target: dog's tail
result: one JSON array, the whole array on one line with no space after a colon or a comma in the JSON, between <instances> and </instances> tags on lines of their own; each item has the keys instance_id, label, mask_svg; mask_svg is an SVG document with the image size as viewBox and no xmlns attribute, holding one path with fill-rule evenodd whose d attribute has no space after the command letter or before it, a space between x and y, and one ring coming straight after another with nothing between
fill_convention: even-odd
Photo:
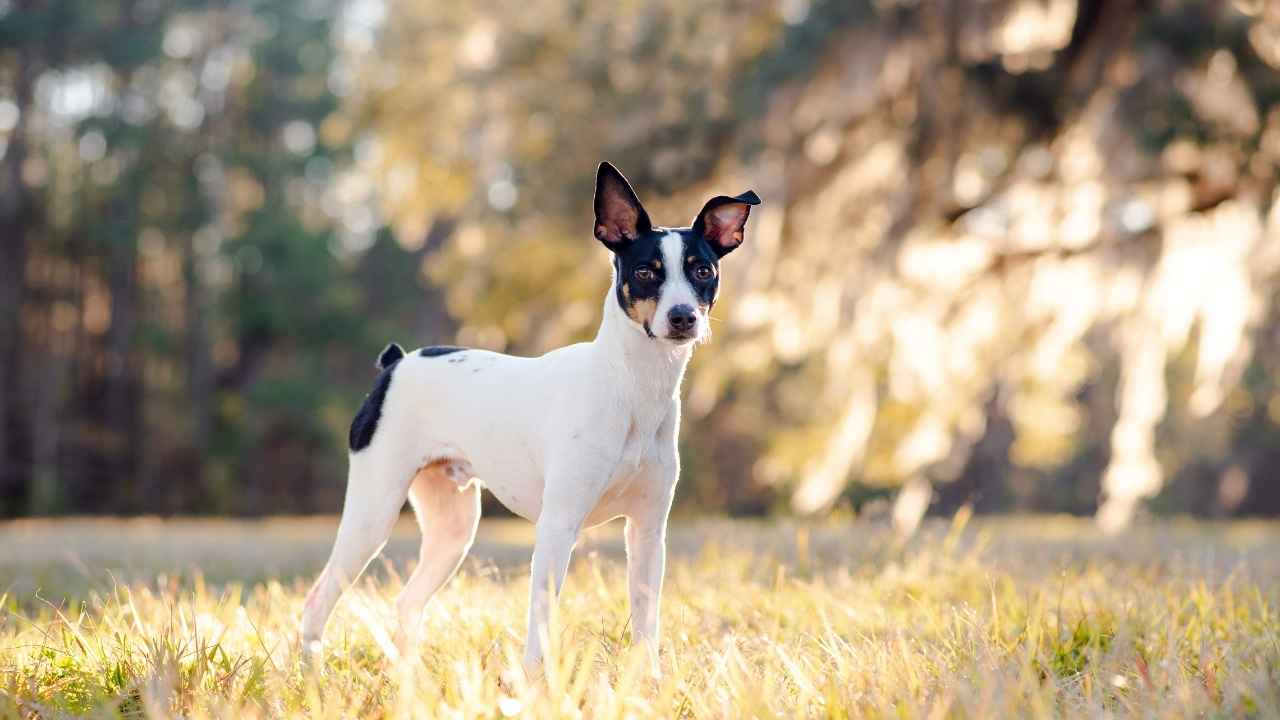
<instances>
[{"instance_id":1,"label":"dog's tail","mask_svg":"<svg viewBox=\"0 0 1280 720\"><path fill-rule=\"evenodd\" d=\"M376 366L378 370L385 370L406 356L402 347L396 343L392 342L382 351L377 360Z\"/></svg>"}]
</instances>

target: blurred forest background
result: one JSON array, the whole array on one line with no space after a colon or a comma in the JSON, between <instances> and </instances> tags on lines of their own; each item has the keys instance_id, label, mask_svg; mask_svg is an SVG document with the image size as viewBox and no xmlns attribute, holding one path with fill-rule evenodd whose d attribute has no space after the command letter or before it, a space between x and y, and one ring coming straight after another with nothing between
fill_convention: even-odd
<instances>
[{"instance_id":1,"label":"blurred forest background","mask_svg":"<svg viewBox=\"0 0 1280 720\"><path fill-rule=\"evenodd\" d=\"M608 158L628 174L658 222L685 223L708 196L753 187L764 198L740 251L728 257L714 340L697 353L686 382L685 467L677 509L754 513L885 507L907 525L924 510L1095 512L1105 528L1122 527L1141 511L1218 515L1280 514L1280 5L1262 0L797 0L682 2L338 0L0 0L0 514L337 512L345 479L345 428L372 380L374 356L385 343L456 343L530 355L593 335L608 279L606 252L591 238L590 187L597 162Z\"/></svg>"}]
</instances>

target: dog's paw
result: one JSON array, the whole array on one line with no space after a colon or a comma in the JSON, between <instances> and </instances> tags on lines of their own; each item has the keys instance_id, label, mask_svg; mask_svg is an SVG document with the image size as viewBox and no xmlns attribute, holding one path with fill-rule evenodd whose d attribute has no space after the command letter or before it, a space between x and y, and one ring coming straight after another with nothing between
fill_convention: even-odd
<instances>
[{"instance_id":1,"label":"dog's paw","mask_svg":"<svg viewBox=\"0 0 1280 720\"><path fill-rule=\"evenodd\" d=\"M631 673L655 684L661 683L662 675L658 646L651 642L641 641L631 647L624 661L626 665L626 670Z\"/></svg>"},{"instance_id":2,"label":"dog's paw","mask_svg":"<svg viewBox=\"0 0 1280 720\"><path fill-rule=\"evenodd\" d=\"M311 672L316 671L322 668L324 663L324 647L322 641L318 639L313 639L309 640L304 638L300 641L298 649L298 661L300 666L304 672Z\"/></svg>"},{"instance_id":3,"label":"dog's paw","mask_svg":"<svg viewBox=\"0 0 1280 720\"><path fill-rule=\"evenodd\" d=\"M399 659L403 660L416 657L420 643L420 636L418 632L411 630L407 630L401 625L394 633L392 639L392 643L397 652Z\"/></svg>"}]
</instances>

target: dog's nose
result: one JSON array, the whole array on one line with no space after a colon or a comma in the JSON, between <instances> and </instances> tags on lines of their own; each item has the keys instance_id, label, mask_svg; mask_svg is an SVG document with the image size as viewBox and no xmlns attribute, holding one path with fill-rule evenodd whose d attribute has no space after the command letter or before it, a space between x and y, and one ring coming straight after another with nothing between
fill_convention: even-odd
<instances>
[{"instance_id":1,"label":"dog's nose","mask_svg":"<svg viewBox=\"0 0 1280 720\"><path fill-rule=\"evenodd\" d=\"M681 333L686 333L694 329L698 320L693 306L681 304L674 307L669 311L668 321L670 326L673 331Z\"/></svg>"}]
</instances>

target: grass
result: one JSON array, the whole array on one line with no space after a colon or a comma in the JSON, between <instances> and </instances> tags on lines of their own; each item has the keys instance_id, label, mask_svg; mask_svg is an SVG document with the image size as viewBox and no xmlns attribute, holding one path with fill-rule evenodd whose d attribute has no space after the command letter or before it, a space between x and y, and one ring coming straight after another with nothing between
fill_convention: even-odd
<instances>
[{"instance_id":1,"label":"grass","mask_svg":"<svg viewBox=\"0 0 1280 720\"><path fill-rule=\"evenodd\" d=\"M412 561L415 541L407 523L399 527L385 557L343 602L329 625L325 659L311 666L298 661L296 628L305 589L325 557L335 520L213 521L29 521L0 525L0 715L22 717L102 716L273 717L821 717L1280 717L1280 524L1151 523L1119 538L1101 538L1087 521L1038 517L927 524L919 536L903 544L878 524L833 521L815 525L689 520L674 528L663 612L663 680L647 679L642 658L629 651L625 578L617 527L594 533L580 545L561 605L560 628L544 682L526 684L519 670L527 589L528 526L503 521L484 523L476 550L462 572L428 607L420 652L395 661L388 638L395 622L392 601Z\"/></svg>"}]
</instances>

